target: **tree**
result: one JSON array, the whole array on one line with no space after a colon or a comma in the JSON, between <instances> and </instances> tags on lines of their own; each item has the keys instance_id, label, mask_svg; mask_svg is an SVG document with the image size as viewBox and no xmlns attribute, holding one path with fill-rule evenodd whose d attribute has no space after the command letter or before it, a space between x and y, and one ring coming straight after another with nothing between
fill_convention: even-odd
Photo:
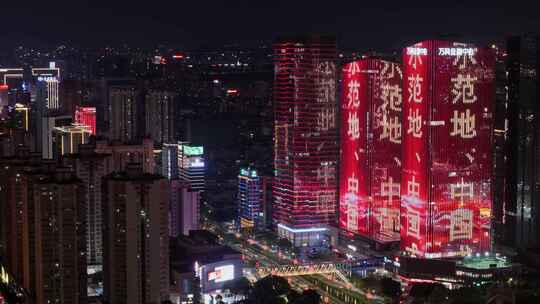
<instances>
[{"instance_id":1,"label":"tree","mask_svg":"<svg viewBox=\"0 0 540 304\"><path fill-rule=\"evenodd\" d=\"M401 294L401 286L399 282L395 281L390 278L383 278L381 281L381 290L383 294L387 296L392 298L396 298L400 296Z\"/></svg>"},{"instance_id":2,"label":"tree","mask_svg":"<svg viewBox=\"0 0 540 304\"><path fill-rule=\"evenodd\" d=\"M263 278L256 282L253 286L249 295L249 299L251 303L262 304L274 304L285 303L287 302L286 297L291 291L291 288L287 280L283 278L278 276L274 276L270 275Z\"/></svg>"},{"instance_id":3,"label":"tree","mask_svg":"<svg viewBox=\"0 0 540 304\"><path fill-rule=\"evenodd\" d=\"M450 293L451 303L476 304L485 303L485 297L479 288L469 287L463 287L456 290L454 290Z\"/></svg>"},{"instance_id":4,"label":"tree","mask_svg":"<svg viewBox=\"0 0 540 304\"><path fill-rule=\"evenodd\" d=\"M427 299L427 303L435 304L444 303L448 302L449 295L449 291L444 285L440 284L433 284L433 287Z\"/></svg>"},{"instance_id":5,"label":"tree","mask_svg":"<svg viewBox=\"0 0 540 304\"><path fill-rule=\"evenodd\" d=\"M251 288L251 284L248 279L244 277L241 277L234 280L226 282L224 285L223 289L228 289L231 293L232 294L236 296L242 295L243 296L247 296Z\"/></svg>"},{"instance_id":6,"label":"tree","mask_svg":"<svg viewBox=\"0 0 540 304\"><path fill-rule=\"evenodd\" d=\"M413 285L409 294L414 299L413 303L418 303L439 304L448 302L449 295L449 291L444 285L437 283L433 284L429 283L420 283Z\"/></svg>"},{"instance_id":7,"label":"tree","mask_svg":"<svg viewBox=\"0 0 540 304\"><path fill-rule=\"evenodd\" d=\"M321 296L314 290L310 289L302 291L302 294L298 295L295 299L291 299L290 302L293 304L319 304L321 301Z\"/></svg>"},{"instance_id":8,"label":"tree","mask_svg":"<svg viewBox=\"0 0 540 304\"><path fill-rule=\"evenodd\" d=\"M282 238L277 241L277 245L282 249L289 249L293 247L293 245L288 239Z\"/></svg>"}]
</instances>

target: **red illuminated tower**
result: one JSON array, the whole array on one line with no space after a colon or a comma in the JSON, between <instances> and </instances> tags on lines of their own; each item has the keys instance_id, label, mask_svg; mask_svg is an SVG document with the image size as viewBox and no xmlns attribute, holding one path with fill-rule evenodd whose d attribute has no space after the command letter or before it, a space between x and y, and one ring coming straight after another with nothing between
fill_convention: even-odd
<instances>
[{"instance_id":1,"label":"red illuminated tower","mask_svg":"<svg viewBox=\"0 0 540 304\"><path fill-rule=\"evenodd\" d=\"M87 126L91 130L91 134L95 135L96 133L96 108L94 107L85 107L77 106L75 112L75 123L80 124Z\"/></svg>"},{"instance_id":2,"label":"red illuminated tower","mask_svg":"<svg viewBox=\"0 0 540 304\"><path fill-rule=\"evenodd\" d=\"M274 140L275 176L273 188L274 194L274 218L278 228L279 235L289 239L296 245L314 245L315 240L321 240L320 236L325 230L324 226L335 223L337 204L337 171L338 143L336 88L336 44L334 37L311 36L282 41L274 44L275 75L274 92L275 121Z\"/></svg>"},{"instance_id":3,"label":"red illuminated tower","mask_svg":"<svg viewBox=\"0 0 540 304\"><path fill-rule=\"evenodd\" d=\"M423 41L405 49L403 54L404 74L403 123L401 234L401 248L410 255L429 258L439 258L459 256L488 251L491 247L490 223L491 219L492 135L492 106L494 102L494 56L489 49L478 48L474 45L443 41Z\"/></svg>"},{"instance_id":4,"label":"red illuminated tower","mask_svg":"<svg viewBox=\"0 0 540 304\"><path fill-rule=\"evenodd\" d=\"M401 171L401 148L402 126L401 118L402 102L402 70L398 64L376 59L364 59L346 64L343 69L341 107L341 151L340 174L340 228L383 243L399 240L400 181Z\"/></svg>"}]
</instances>

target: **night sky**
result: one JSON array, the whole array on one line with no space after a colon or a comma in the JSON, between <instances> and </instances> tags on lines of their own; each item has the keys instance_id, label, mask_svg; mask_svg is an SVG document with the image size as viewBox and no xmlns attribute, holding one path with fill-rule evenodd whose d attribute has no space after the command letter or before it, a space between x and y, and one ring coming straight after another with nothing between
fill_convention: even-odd
<instances>
[{"instance_id":1,"label":"night sky","mask_svg":"<svg viewBox=\"0 0 540 304\"><path fill-rule=\"evenodd\" d=\"M484 43L503 38L508 34L529 32L538 33L540 28L540 6L537 0L479 1L442 0L424 1L406 0L402 1L374 0L339 1L335 0L315 1L294 0L284 1L234 1L177 0L173 1L75 0L67 1L59 0L0 0L0 22L3 26L1 48L23 44L35 46L64 43L82 46L118 45L124 43L140 46L153 46L159 43L185 48L192 48L200 46L218 46L224 43L247 43L266 42L283 35L307 32L334 33L338 36L339 45L345 49L376 49L387 50L400 47L411 42L444 34L455 34L460 40Z\"/></svg>"}]
</instances>

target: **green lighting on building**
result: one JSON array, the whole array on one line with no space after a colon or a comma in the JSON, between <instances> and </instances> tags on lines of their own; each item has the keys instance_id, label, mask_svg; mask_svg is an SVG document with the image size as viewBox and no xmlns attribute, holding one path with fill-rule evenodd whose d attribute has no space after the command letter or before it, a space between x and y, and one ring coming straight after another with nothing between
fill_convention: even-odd
<instances>
[{"instance_id":1,"label":"green lighting on building","mask_svg":"<svg viewBox=\"0 0 540 304\"><path fill-rule=\"evenodd\" d=\"M203 146L188 146L184 145L183 147L183 151L185 155L190 156L198 156L203 155L204 149L203 151Z\"/></svg>"}]
</instances>

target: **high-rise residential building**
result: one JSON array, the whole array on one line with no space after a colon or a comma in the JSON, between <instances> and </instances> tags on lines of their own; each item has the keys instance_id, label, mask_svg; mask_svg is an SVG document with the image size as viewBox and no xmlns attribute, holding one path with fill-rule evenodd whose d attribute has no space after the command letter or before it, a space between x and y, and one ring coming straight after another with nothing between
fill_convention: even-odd
<instances>
[{"instance_id":1,"label":"high-rise residential building","mask_svg":"<svg viewBox=\"0 0 540 304\"><path fill-rule=\"evenodd\" d=\"M52 158L57 159L60 157L65 155L78 153L79 149L79 145L83 145L88 143L90 139L91 131L86 125L71 124L67 126L55 127L52 132L53 145L53 149Z\"/></svg>"},{"instance_id":2,"label":"high-rise residential building","mask_svg":"<svg viewBox=\"0 0 540 304\"><path fill-rule=\"evenodd\" d=\"M141 164L144 172L147 173L155 173L154 145L152 139L143 139L141 144L124 144L110 143L106 141L98 140L95 145L95 153L110 154L112 158L113 171L124 171L128 163L137 163Z\"/></svg>"},{"instance_id":3,"label":"high-rise residential building","mask_svg":"<svg viewBox=\"0 0 540 304\"><path fill-rule=\"evenodd\" d=\"M178 142L178 168L180 181L181 180L188 182L190 191L203 191L205 187L205 169L204 150L203 146L198 146L185 142Z\"/></svg>"},{"instance_id":4,"label":"high-rise residential building","mask_svg":"<svg viewBox=\"0 0 540 304\"><path fill-rule=\"evenodd\" d=\"M362 59L344 65L341 104L341 150L340 173L340 212L339 227L348 231L383 243L399 241L399 231L400 197L402 121L401 115L402 105L402 71L399 64L376 59Z\"/></svg>"},{"instance_id":5,"label":"high-rise residential building","mask_svg":"<svg viewBox=\"0 0 540 304\"><path fill-rule=\"evenodd\" d=\"M50 115L39 118L40 127L39 130L40 133L34 133L37 140L36 145L39 145L42 156L45 159L53 159L54 155L54 149L53 132L57 126L59 127L71 125L72 121L72 117L67 115L58 116Z\"/></svg>"},{"instance_id":6,"label":"high-rise residential building","mask_svg":"<svg viewBox=\"0 0 540 304\"><path fill-rule=\"evenodd\" d=\"M12 120L15 128L24 129L25 131L29 131L30 129L30 111L31 111L29 106L21 104L17 103L19 104L15 104L13 116L13 120Z\"/></svg>"},{"instance_id":7,"label":"high-rise residential building","mask_svg":"<svg viewBox=\"0 0 540 304\"><path fill-rule=\"evenodd\" d=\"M176 139L175 133L175 110L174 112L176 94L174 92L159 90L149 90L146 94L145 99L146 135L153 139L156 145L173 141Z\"/></svg>"},{"instance_id":8,"label":"high-rise residential building","mask_svg":"<svg viewBox=\"0 0 540 304\"><path fill-rule=\"evenodd\" d=\"M263 220L263 224L265 228L270 229L274 228L273 215L273 189L272 185L273 177L271 176L262 176L262 204Z\"/></svg>"},{"instance_id":9,"label":"high-rise residential building","mask_svg":"<svg viewBox=\"0 0 540 304\"><path fill-rule=\"evenodd\" d=\"M161 160L161 167L162 171L161 174L165 177L169 179L179 179L179 166L178 153L179 145L176 143L165 143L162 145Z\"/></svg>"},{"instance_id":10,"label":"high-rise residential building","mask_svg":"<svg viewBox=\"0 0 540 304\"><path fill-rule=\"evenodd\" d=\"M57 168L53 173L44 178L38 180L33 192L33 205L35 220L30 241L34 243L32 247L35 261L31 268L32 278L35 282L33 293L36 303L86 303L87 299L86 253L86 243L85 238L80 236L85 235L86 221L85 190L80 180L68 170Z\"/></svg>"},{"instance_id":11,"label":"high-rise residential building","mask_svg":"<svg viewBox=\"0 0 540 304\"><path fill-rule=\"evenodd\" d=\"M254 229L261 228L263 225L262 182L262 180L255 169L247 167L248 168L241 168L238 178L238 225L240 229Z\"/></svg>"},{"instance_id":12,"label":"high-rise residential building","mask_svg":"<svg viewBox=\"0 0 540 304\"><path fill-rule=\"evenodd\" d=\"M138 92L134 86L114 86L109 88L109 139L113 141L118 141L122 143L128 143L137 141L141 135L140 131L141 125L144 122L139 121L139 115L143 109L139 103Z\"/></svg>"},{"instance_id":13,"label":"high-rise residential building","mask_svg":"<svg viewBox=\"0 0 540 304\"><path fill-rule=\"evenodd\" d=\"M0 134L0 157L6 157L15 156L19 148L23 147L28 148L32 151L33 149L33 139L31 134L23 129L16 128L14 129L9 128L6 133Z\"/></svg>"},{"instance_id":14,"label":"high-rise residential building","mask_svg":"<svg viewBox=\"0 0 540 304\"><path fill-rule=\"evenodd\" d=\"M190 231L199 229L200 211L200 191L191 191L187 182L178 179L174 179L170 181L170 195L169 218L169 235L172 237L177 237L180 235L189 235Z\"/></svg>"},{"instance_id":15,"label":"high-rise residential building","mask_svg":"<svg viewBox=\"0 0 540 304\"><path fill-rule=\"evenodd\" d=\"M500 207L503 213L502 224L506 231L502 243L508 246L523 249L540 245L540 112L540 82L539 78L540 66L540 38L536 36L513 36L508 39L506 51L506 94L507 98L505 106L509 109L507 116L508 127L505 157L507 161L506 172L506 194L504 204Z\"/></svg>"},{"instance_id":16,"label":"high-rise residential building","mask_svg":"<svg viewBox=\"0 0 540 304\"><path fill-rule=\"evenodd\" d=\"M98 266L103 264L102 225L103 221L102 212L102 178L113 171L112 158L111 154L95 153L93 145L81 145L77 154L66 155L62 160L64 165L71 168L82 182L85 189L84 194L84 198L86 210L86 257L88 266Z\"/></svg>"},{"instance_id":17,"label":"high-rise residential building","mask_svg":"<svg viewBox=\"0 0 540 304\"><path fill-rule=\"evenodd\" d=\"M31 154L28 149L19 149L15 156L1 159L0 182L0 223L0 253L4 258L4 265L19 284L28 290L34 290L33 274L31 266L36 258L32 249L33 243L33 235L34 211L33 193L39 179L47 177L49 172L46 167L48 163L42 162L40 153Z\"/></svg>"},{"instance_id":18,"label":"high-rise residential building","mask_svg":"<svg viewBox=\"0 0 540 304\"><path fill-rule=\"evenodd\" d=\"M337 79L336 62L336 43L334 37L316 36L294 38L277 42L274 46L275 77L274 82L274 162L275 175L273 181L274 201L273 212L279 235L288 238L296 245L310 245L320 239L320 233L326 230L323 226L335 224L337 212L337 184L338 142L336 84Z\"/></svg>"},{"instance_id":19,"label":"high-rise residential building","mask_svg":"<svg viewBox=\"0 0 540 304\"><path fill-rule=\"evenodd\" d=\"M505 49L493 44L492 47L495 54L495 77L496 89L493 119L494 126L493 131L493 187L492 226L493 230L492 237L494 245L499 245L504 242L508 229L505 224L506 220L504 213L504 209L507 204L508 194L508 172L510 164L509 159L510 140L509 135L509 112L507 97L507 91L506 54Z\"/></svg>"},{"instance_id":20,"label":"high-rise residential building","mask_svg":"<svg viewBox=\"0 0 540 304\"><path fill-rule=\"evenodd\" d=\"M139 165L134 166L129 165L124 172L115 172L104 178L103 196L104 250L103 254L104 284L104 300L111 304L124 303L159 303L169 299L169 247L168 226L169 192L168 181L160 176L144 173Z\"/></svg>"},{"instance_id":21,"label":"high-rise residential building","mask_svg":"<svg viewBox=\"0 0 540 304\"><path fill-rule=\"evenodd\" d=\"M92 107L76 106L75 113L75 123L78 124L86 126L90 129L91 133L91 134L95 135L96 133L96 107Z\"/></svg>"},{"instance_id":22,"label":"high-rise residential building","mask_svg":"<svg viewBox=\"0 0 540 304\"><path fill-rule=\"evenodd\" d=\"M413 256L427 258L455 257L491 251L492 181L492 111L495 95L494 55L491 49L481 48L471 44L431 40L418 43L404 49L403 58L404 71L403 106L404 125L402 142L401 211L401 250Z\"/></svg>"}]
</instances>

